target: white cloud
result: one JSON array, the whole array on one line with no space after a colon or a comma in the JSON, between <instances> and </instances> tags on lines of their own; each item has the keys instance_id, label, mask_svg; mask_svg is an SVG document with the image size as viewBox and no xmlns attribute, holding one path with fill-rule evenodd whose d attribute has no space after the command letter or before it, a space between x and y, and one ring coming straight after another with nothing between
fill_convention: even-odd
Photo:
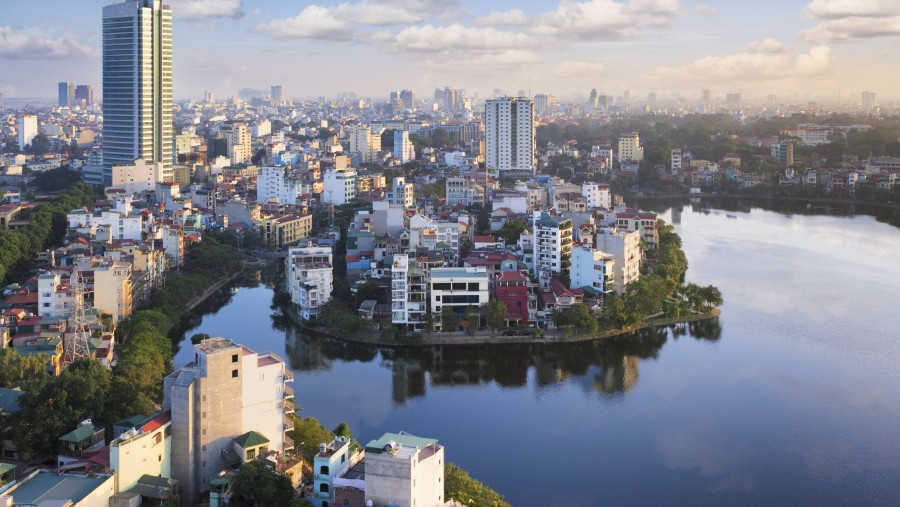
<instances>
[{"instance_id":1,"label":"white cloud","mask_svg":"<svg viewBox=\"0 0 900 507\"><path fill-rule=\"evenodd\" d=\"M855 16L829 20L810 29L801 32L801 37L812 43L848 43L870 38L900 36L900 16L878 17L859 17Z\"/></svg>"},{"instance_id":2,"label":"white cloud","mask_svg":"<svg viewBox=\"0 0 900 507\"><path fill-rule=\"evenodd\" d=\"M896 36L900 34L900 0L814 0L806 5L803 12L806 17L822 21L818 26L800 32L801 37L813 43L847 43L872 38Z\"/></svg>"},{"instance_id":3,"label":"white cloud","mask_svg":"<svg viewBox=\"0 0 900 507\"><path fill-rule=\"evenodd\" d=\"M767 38L760 41L754 41L748 44L745 49L745 52L758 53L785 53L786 49L783 43L773 38Z\"/></svg>"},{"instance_id":4,"label":"white cloud","mask_svg":"<svg viewBox=\"0 0 900 507\"><path fill-rule=\"evenodd\" d=\"M397 33L393 47L397 49L415 52L436 53L445 53L469 51L484 52L518 49L534 44L532 39L525 34L488 28L481 28L467 27L456 23L451 25L438 27L431 25L426 25L418 27L407 27Z\"/></svg>"},{"instance_id":5,"label":"white cloud","mask_svg":"<svg viewBox=\"0 0 900 507\"><path fill-rule=\"evenodd\" d=\"M718 14L718 9L712 6L703 4L699 4L694 7L694 12L700 15L709 16L713 16Z\"/></svg>"},{"instance_id":6,"label":"white cloud","mask_svg":"<svg viewBox=\"0 0 900 507\"><path fill-rule=\"evenodd\" d=\"M523 11L516 9L512 10L503 12L499 11L492 12L486 16L475 20L475 24L480 26L495 27L501 26L512 27L520 27L529 24L529 17Z\"/></svg>"},{"instance_id":7,"label":"white cloud","mask_svg":"<svg viewBox=\"0 0 900 507\"><path fill-rule=\"evenodd\" d=\"M634 35L635 29L645 26L662 27L671 25L680 11L679 0L630 0L626 3L609 0L592 0L585 2L575 2L563 0L555 11L538 16L532 30L539 34L562 38L589 40L608 40L625 38Z\"/></svg>"},{"instance_id":8,"label":"white cloud","mask_svg":"<svg viewBox=\"0 0 900 507\"><path fill-rule=\"evenodd\" d=\"M816 77L824 75L831 67L830 49L826 46L817 46L810 49L808 53L793 56L783 53L755 53L745 52L723 56L707 56L682 67L661 66L643 76L644 82L655 85L681 85L698 86L702 84L730 84L734 85Z\"/></svg>"},{"instance_id":9,"label":"white cloud","mask_svg":"<svg viewBox=\"0 0 900 507\"><path fill-rule=\"evenodd\" d=\"M243 16L242 6L243 0L172 0L173 16L177 19L198 20L202 20L210 18L239 18Z\"/></svg>"},{"instance_id":10,"label":"white cloud","mask_svg":"<svg viewBox=\"0 0 900 507\"><path fill-rule=\"evenodd\" d=\"M60 59L83 58L91 57L95 54L95 50L71 38L58 36L50 29L34 27L27 27L18 31L10 26L0 26L0 59L18 60L35 59L55 60Z\"/></svg>"},{"instance_id":11,"label":"white cloud","mask_svg":"<svg viewBox=\"0 0 900 507\"><path fill-rule=\"evenodd\" d=\"M337 19L331 9L315 5L310 5L303 9L297 16L292 18L272 20L271 22L257 26L254 30L272 35L277 38L289 38L334 41L345 41L353 38L353 32L343 20Z\"/></svg>"},{"instance_id":12,"label":"white cloud","mask_svg":"<svg viewBox=\"0 0 900 507\"><path fill-rule=\"evenodd\" d=\"M807 17L819 19L836 19L848 17L885 17L895 15L900 9L900 1L894 0L814 0L806 5L803 12Z\"/></svg>"},{"instance_id":13,"label":"white cloud","mask_svg":"<svg viewBox=\"0 0 900 507\"><path fill-rule=\"evenodd\" d=\"M276 19L256 27L255 31L267 33L279 38L293 38L319 40L346 41L354 38L357 32L349 27L353 25L380 26L408 25L422 22L445 11L459 6L459 0L363 0L356 2L344 2L332 7L317 5L308 5L294 18Z\"/></svg>"}]
</instances>

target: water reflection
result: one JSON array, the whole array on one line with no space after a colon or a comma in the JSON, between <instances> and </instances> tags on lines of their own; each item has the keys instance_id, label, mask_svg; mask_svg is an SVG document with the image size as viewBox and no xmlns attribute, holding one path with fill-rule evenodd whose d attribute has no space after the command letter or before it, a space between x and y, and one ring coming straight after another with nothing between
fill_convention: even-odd
<instances>
[{"instance_id":1,"label":"water reflection","mask_svg":"<svg viewBox=\"0 0 900 507\"><path fill-rule=\"evenodd\" d=\"M534 370L534 387L540 389L574 381L603 396L628 392L636 386L639 378L639 367L641 359L655 359L668 340L687 335L702 340L717 341L722 335L721 325L718 318L667 328L644 329L629 335L591 342L561 345L493 345L460 347L438 346L426 348L378 348L309 334L293 327L286 329L286 352L292 369L303 372L330 370L335 361L350 361L371 362L380 358L380 365L391 370L393 403L403 405L410 399L427 395L427 386L475 386L495 383L506 388L523 388L529 384L529 371Z\"/></svg>"}]
</instances>

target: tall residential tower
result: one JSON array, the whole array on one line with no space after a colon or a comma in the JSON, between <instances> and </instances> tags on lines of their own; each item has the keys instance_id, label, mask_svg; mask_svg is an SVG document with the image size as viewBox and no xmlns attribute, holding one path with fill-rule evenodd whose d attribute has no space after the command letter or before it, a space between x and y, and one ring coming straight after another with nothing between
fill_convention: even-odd
<instances>
[{"instance_id":1,"label":"tall residential tower","mask_svg":"<svg viewBox=\"0 0 900 507\"><path fill-rule=\"evenodd\" d=\"M174 160L173 139L172 66L172 15L169 5L163 5L161 0L128 0L103 7L102 43L103 87L103 165L109 168L114 164L132 164L137 159L162 163L165 170L170 170Z\"/></svg>"},{"instance_id":2,"label":"tall residential tower","mask_svg":"<svg viewBox=\"0 0 900 507\"><path fill-rule=\"evenodd\" d=\"M535 147L534 103L531 99L507 97L485 101L485 146L486 150L485 163L488 170L504 176L514 178L529 177L533 175L536 166Z\"/></svg>"}]
</instances>

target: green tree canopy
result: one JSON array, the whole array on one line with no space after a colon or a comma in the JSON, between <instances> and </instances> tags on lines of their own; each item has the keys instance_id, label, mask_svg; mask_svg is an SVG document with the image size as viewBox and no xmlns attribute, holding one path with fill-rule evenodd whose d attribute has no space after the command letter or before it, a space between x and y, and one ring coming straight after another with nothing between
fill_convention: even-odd
<instances>
[{"instance_id":1,"label":"green tree canopy","mask_svg":"<svg viewBox=\"0 0 900 507\"><path fill-rule=\"evenodd\" d=\"M301 505L290 479L271 470L260 460L251 460L242 465L232 482L232 497L230 505L238 507L255 507L274 506L297 507Z\"/></svg>"},{"instance_id":2,"label":"green tree canopy","mask_svg":"<svg viewBox=\"0 0 900 507\"><path fill-rule=\"evenodd\" d=\"M445 466L444 473L444 500L452 499L471 507L511 507L502 495L479 481L471 477L468 473L449 461Z\"/></svg>"}]
</instances>

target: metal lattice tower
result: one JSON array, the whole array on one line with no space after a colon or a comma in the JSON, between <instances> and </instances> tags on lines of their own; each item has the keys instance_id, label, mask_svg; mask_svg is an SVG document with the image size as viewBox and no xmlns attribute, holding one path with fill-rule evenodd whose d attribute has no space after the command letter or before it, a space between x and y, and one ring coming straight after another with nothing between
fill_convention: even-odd
<instances>
[{"instance_id":1,"label":"metal lattice tower","mask_svg":"<svg viewBox=\"0 0 900 507\"><path fill-rule=\"evenodd\" d=\"M70 364L82 358L91 358L89 345L90 335L86 328L86 314L87 306L85 302L85 290L80 269L74 268L70 280L74 298L74 306L69 319L69 327L65 335L63 363Z\"/></svg>"}]
</instances>

